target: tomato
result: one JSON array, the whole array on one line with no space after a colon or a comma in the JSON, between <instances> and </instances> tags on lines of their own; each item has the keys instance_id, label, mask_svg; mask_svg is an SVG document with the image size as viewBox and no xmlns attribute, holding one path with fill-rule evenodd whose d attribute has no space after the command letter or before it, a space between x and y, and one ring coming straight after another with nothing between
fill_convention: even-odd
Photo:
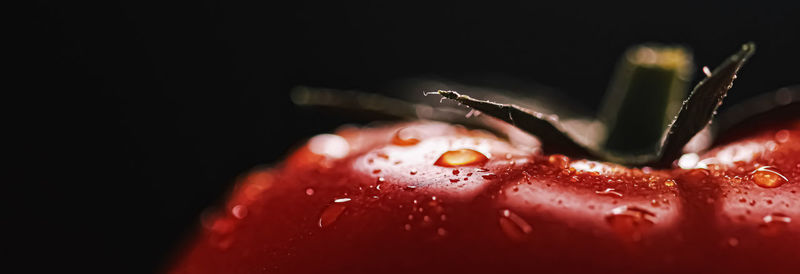
<instances>
[{"instance_id":1,"label":"tomato","mask_svg":"<svg viewBox=\"0 0 800 274\"><path fill-rule=\"evenodd\" d=\"M647 80L637 79L639 99L623 100L614 106L617 127L611 147L571 139L557 116L534 112L517 106L473 99L448 90L436 92L494 117L482 120L491 132L448 123L421 120L366 128L346 127L333 134L316 135L278 166L254 170L240 179L223 209L206 213L202 219L202 228L172 269L171 273L393 273L598 272L700 272L793 273L800 268L800 159L800 116L793 107L776 108L735 126L727 125L712 148L681 154L688 141L710 121L744 61L753 53L754 45L746 44L735 54L697 85L668 127L660 147L651 154L635 154L654 145L667 113L664 99L642 106L652 90L645 85L662 76L677 77L673 65L686 62L675 62L675 49L659 50L670 61L653 69L649 61L639 64ZM653 113L655 124L649 126L645 109ZM779 91L777 100L793 94ZM656 55L651 47L637 49ZM662 89L661 96L673 92L669 89ZM629 120L625 115L641 115Z\"/></svg>"},{"instance_id":2,"label":"tomato","mask_svg":"<svg viewBox=\"0 0 800 274\"><path fill-rule=\"evenodd\" d=\"M511 138L507 141L487 132L439 122L421 121L367 128L346 127L333 134L323 134L312 138L279 166L255 170L240 179L224 209L203 215L203 228L171 271L175 273L405 273L585 272L673 272L688 271L790 273L800 268L800 122L799 116L784 116L769 122L740 126L704 154L685 154L669 168L631 168L609 163L543 153L536 138ZM521 133L510 127L506 128L512 135Z\"/></svg>"}]
</instances>

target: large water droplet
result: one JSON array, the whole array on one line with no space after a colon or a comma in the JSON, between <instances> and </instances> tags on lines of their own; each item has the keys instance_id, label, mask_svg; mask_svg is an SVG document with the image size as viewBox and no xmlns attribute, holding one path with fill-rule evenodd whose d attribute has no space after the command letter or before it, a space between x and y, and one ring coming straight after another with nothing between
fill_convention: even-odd
<instances>
[{"instance_id":1,"label":"large water droplet","mask_svg":"<svg viewBox=\"0 0 800 274\"><path fill-rule=\"evenodd\" d=\"M407 146L414 145L420 142L420 136L419 132L415 129L411 128L402 128L397 131L392 139L392 143L396 145L403 146Z\"/></svg>"},{"instance_id":2,"label":"large water droplet","mask_svg":"<svg viewBox=\"0 0 800 274\"><path fill-rule=\"evenodd\" d=\"M507 209L501 211L501 216L499 219L499 224L502 230L511 240L516 241L521 241L525 240L527 234L529 234L533 229L524 219Z\"/></svg>"},{"instance_id":3,"label":"large water droplet","mask_svg":"<svg viewBox=\"0 0 800 274\"><path fill-rule=\"evenodd\" d=\"M488 161L488 157L480 152L470 149L459 149L445 152L438 158L434 165L446 167L464 166L471 165L479 165L483 164Z\"/></svg>"},{"instance_id":4,"label":"large water droplet","mask_svg":"<svg viewBox=\"0 0 800 274\"><path fill-rule=\"evenodd\" d=\"M753 180L758 186L766 188L773 188L778 187L789 181L788 179L773 167L769 166L764 166L755 170L752 174Z\"/></svg>"},{"instance_id":5,"label":"large water droplet","mask_svg":"<svg viewBox=\"0 0 800 274\"><path fill-rule=\"evenodd\" d=\"M639 241L645 231L654 225L654 222L648 219L648 218L656 215L649 211L637 207L627 206L621 206L616 208L612 209L611 213L605 218L608 223L617 234L629 238L634 241Z\"/></svg>"},{"instance_id":6,"label":"large water droplet","mask_svg":"<svg viewBox=\"0 0 800 274\"><path fill-rule=\"evenodd\" d=\"M314 189L309 187L310 188L306 188L305 193L306 195L310 196L314 195L315 191Z\"/></svg>"},{"instance_id":7,"label":"large water droplet","mask_svg":"<svg viewBox=\"0 0 800 274\"><path fill-rule=\"evenodd\" d=\"M346 206L342 204L337 202L337 203L331 205L325 208L321 214L319 220L318 224L320 228L326 227L334 223L345 210Z\"/></svg>"}]
</instances>

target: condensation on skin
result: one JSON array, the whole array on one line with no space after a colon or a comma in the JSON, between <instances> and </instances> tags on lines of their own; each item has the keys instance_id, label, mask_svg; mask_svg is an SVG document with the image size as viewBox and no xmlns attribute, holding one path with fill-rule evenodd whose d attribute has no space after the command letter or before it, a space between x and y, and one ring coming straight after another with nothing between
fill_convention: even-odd
<instances>
[{"instance_id":1,"label":"condensation on skin","mask_svg":"<svg viewBox=\"0 0 800 274\"><path fill-rule=\"evenodd\" d=\"M595 161L583 160L578 160L570 163L569 167L574 168L579 171L590 172L596 172L600 174L610 174L614 172L614 167L604 163Z\"/></svg>"},{"instance_id":2,"label":"condensation on skin","mask_svg":"<svg viewBox=\"0 0 800 274\"><path fill-rule=\"evenodd\" d=\"M716 152L712 157L706 158L701 160L699 156L695 153L688 153L681 156L678 161L678 166L684 169L693 169L698 168L707 169L710 164L722 165L730 167L734 167L736 162L750 162L752 161L764 153L775 149L776 145L774 141L759 142L751 141L752 142L747 142L730 145Z\"/></svg>"}]
</instances>

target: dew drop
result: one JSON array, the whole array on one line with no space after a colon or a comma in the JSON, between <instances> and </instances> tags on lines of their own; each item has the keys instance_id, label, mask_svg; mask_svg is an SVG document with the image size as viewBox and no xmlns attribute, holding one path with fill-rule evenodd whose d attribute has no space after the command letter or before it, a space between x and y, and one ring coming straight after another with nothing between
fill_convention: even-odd
<instances>
[{"instance_id":1,"label":"dew drop","mask_svg":"<svg viewBox=\"0 0 800 274\"><path fill-rule=\"evenodd\" d=\"M416 189L418 187L414 185L408 185L404 187L404 190L408 191L412 191Z\"/></svg>"},{"instance_id":2,"label":"dew drop","mask_svg":"<svg viewBox=\"0 0 800 274\"><path fill-rule=\"evenodd\" d=\"M345 203L351 201L351 198L338 198L340 199L335 199L334 202L337 203Z\"/></svg>"},{"instance_id":3,"label":"dew drop","mask_svg":"<svg viewBox=\"0 0 800 274\"><path fill-rule=\"evenodd\" d=\"M338 202L329 206L324 209L320 216L318 224L320 228L323 228L329 226L334 223L345 210L346 206Z\"/></svg>"},{"instance_id":4,"label":"dew drop","mask_svg":"<svg viewBox=\"0 0 800 274\"><path fill-rule=\"evenodd\" d=\"M443 228L441 227L437 229L437 234L440 236L445 236L447 235L447 231Z\"/></svg>"},{"instance_id":5,"label":"dew drop","mask_svg":"<svg viewBox=\"0 0 800 274\"><path fill-rule=\"evenodd\" d=\"M404 228L406 231L410 231L412 227L411 224L406 224L405 223Z\"/></svg>"},{"instance_id":6,"label":"dew drop","mask_svg":"<svg viewBox=\"0 0 800 274\"><path fill-rule=\"evenodd\" d=\"M617 234L624 237L627 237L634 241L639 241L641 238L643 233L654 225L654 222L648 219L648 218L656 215L649 211L637 207L625 206L621 206L616 208L612 209L611 213L605 218L608 223Z\"/></svg>"},{"instance_id":7,"label":"dew drop","mask_svg":"<svg viewBox=\"0 0 800 274\"><path fill-rule=\"evenodd\" d=\"M336 159L346 157L350 150L349 142L348 144L347 140L340 136L331 134L320 134L310 139L308 146L312 153Z\"/></svg>"},{"instance_id":8,"label":"dew drop","mask_svg":"<svg viewBox=\"0 0 800 274\"><path fill-rule=\"evenodd\" d=\"M309 196L311 196L315 194L315 190L314 189L309 187L305 189L305 194Z\"/></svg>"},{"instance_id":9,"label":"dew drop","mask_svg":"<svg viewBox=\"0 0 800 274\"><path fill-rule=\"evenodd\" d=\"M434 165L446 167L464 166L471 165L479 165L483 164L488 161L488 158L483 154L477 151L470 149L459 149L445 152L438 158Z\"/></svg>"},{"instance_id":10,"label":"dew drop","mask_svg":"<svg viewBox=\"0 0 800 274\"><path fill-rule=\"evenodd\" d=\"M419 172L415 169L411 169L409 173L411 174L409 175L415 175Z\"/></svg>"},{"instance_id":11,"label":"dew drop","mask_svg":"<svg viewBox=\"0 0 800 274\"><path fill-rule=\"evenodd\" d=\"M235 205L231 210L232 215L236 218L239 219L243 219L247 216L248 212L248 208L244 205Z\"/></svg>"},{"instance_id":12,"label":"dew drop","mask_svg":"<svg viewBox=\"0 0 800 274\"><path fill-rule=\"evenodd\" d=\"M611 196L615 197L620 198L624 195L623 194L618 192L613 188L606 188L605 190L601 191L595 191L596 194L601 195Z\"/></svg>"},{"instance_id":13,"label":"dew drop","mask_svg":"<svg viewBox=\"0 0 800 274\"><path fill-rule=\"evenodd\" d=\"M779 213L774 213L763 217L763 224L759 225L759 230L763 235L768 236L775 236L779 234L785 230L791 222L791 218L789 216Z\"/></svg>"},{"instance_id":14,"label":"dew drop","mask_svg":"<svg viewBox=\"0 0 800 274\"><path fill-rule=\"evenodd\" d=\"M570 160L567 156L559 154L555 154L550 156L549 155L548 162L550 163L557 167L564 169L566 169L568 166Z\"/></svg>"},{"instance_id":15,"label":"dew drop","mask_svg":"<svg viewBox=\"0 0 800 274\"><path fill-rule=\"evenodd\" d=\"M768 166L764 166L755 170L752 174L753 180L758 186L766 188L773 188L778 187L789 181L786 177L777 171L774 167Z\"/></svg>"},{"instance_id":16,"label":"dew drop","mask_svg":"<svg viewBox=\"0 0 800 274\"><path fill-rule=\"evenodd\" d=\"M514 241L524 241L527 234L531 233L533 229L524 219L507 209L501 211L501 216L498 221L502 231L509 238Z\"/></svg>"},{"instance_id":17,"label":"dew drop","mask_svg":"<svg viewBox=\"0 0 800 274\"><path fill-rule=\"evenodd\" d=\"M703 72L706 76L707 77L711 77L711 75L712 75L710 70L707 66L703 66L702 70Z\"/></svg>"},{"instance_id":18,"label":"dew drop","mask_svg":"<svg viewBox=\"0 0 800 274\"><path fill-rule=\"evenodd\" d=\"M668 179L664 181L665 186L670 187L672 187L676 185L675 181L671 179Z\"/></svg>"},{"instance_id":19,"label":"dew drop","mask_svg":"<svg viewBox=\"0 0 800 274\"><path fill-rule=\"evenodd\" d=\"M419 132L415 129L411 128L402 128L397 131L392 139L392 143L399 146L408 146L415 145L420 142L420 136Z\"/></svg>"}]
</instances>

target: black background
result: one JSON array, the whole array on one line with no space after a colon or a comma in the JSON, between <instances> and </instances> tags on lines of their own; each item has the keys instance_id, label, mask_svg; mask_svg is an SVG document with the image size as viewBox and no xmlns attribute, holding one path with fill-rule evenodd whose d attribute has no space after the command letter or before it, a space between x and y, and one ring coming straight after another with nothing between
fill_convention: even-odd
<instances>
[{"instance_id":1,"label":"black background","mask_svg":"<svg viewBox=\"0 0 800 274\"><path fill-rule=\"evenodd\" d=\"M16 215L7 223L23 231L12 236L23 243L15 253L41 261L25 266L33 270L77 268L90 271L146 273L161 270L197 222L198 213L221 198L236 175L256 165L275 163L308 136L329 131L352 119L310 112L291 105L288 90L297 84L369 91L383 91L395 80L416 76L435 76L468 83L487 75L500 75L556 87L576 104L594 110L607 85L618 56L629 45L651 41L691 45L698 65L714 66L745 42L756 41L759 51L738 78L728 102L738 102L754 95L799 82L798 4L739 1L646 2L585 4L569 2L482 3L370 2L266 2L191 1L146 3L141 1L36 1L31 13L10 25L21 37L6 40L20 49L10 53L23 61L14 66L3 109L12 151L19 151L12 166L20 178L6 183L22 189L9 191Z\"/></svg>"}]
</instances>

